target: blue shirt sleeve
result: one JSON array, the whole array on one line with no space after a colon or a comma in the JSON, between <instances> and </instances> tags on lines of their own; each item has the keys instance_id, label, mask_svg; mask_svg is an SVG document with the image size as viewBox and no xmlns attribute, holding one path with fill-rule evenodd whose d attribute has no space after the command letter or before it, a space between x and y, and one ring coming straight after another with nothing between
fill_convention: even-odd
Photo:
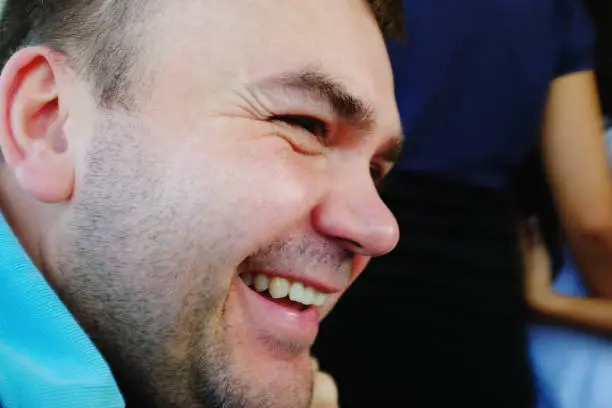
<instances>
[{"instance_id":1,"label":"blue shirt sleeve","mask_svg":"<svg viewBox=\"0 0 612 408\"><path fill-rule=\"evenodd\" d=\"M560 46L557 70L557 76L562 76L570 73L594 69L594 56L595 34L591 19L581 0L558 0L558 9L560 40Z\"/></svg>"}]
</instances>

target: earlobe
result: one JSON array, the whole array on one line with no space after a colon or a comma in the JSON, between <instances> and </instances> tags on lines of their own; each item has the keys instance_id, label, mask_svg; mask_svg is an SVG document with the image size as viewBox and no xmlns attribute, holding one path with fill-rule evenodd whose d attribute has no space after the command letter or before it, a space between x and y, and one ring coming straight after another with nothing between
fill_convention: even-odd
<instances>
[{"instance_id":1,"label":"earlobe","mask_svg":"<svg viewBox=\"0 0 612 408\"><path fill-rule=\"evenodd\" d=\"M73 191L74 177L73 167L67 163L66 158L62 157L54 150L50 148L49 144L43 141L37 141L32 144L28 153L25 157L14 169L15 176L20 186L38 200L45 203L56 203L66 201L71 197Z\"/></svg>"},{"instance_id":2,"label":"earlobe","mask_svg":"<svg viewBox=\"0 0 612 408\"><path fill-rule=\"evenodd\" d=\"M58 82L59 60L50 49L43 47L31 47L18 52L9 60L0 78L0 142L6 166L12 171L20 187L41 202L52 203L66 201L71 197L74 183L74 168L65 133L66 114L61 112L61 95Z\"/></svg>"}]
</instances>

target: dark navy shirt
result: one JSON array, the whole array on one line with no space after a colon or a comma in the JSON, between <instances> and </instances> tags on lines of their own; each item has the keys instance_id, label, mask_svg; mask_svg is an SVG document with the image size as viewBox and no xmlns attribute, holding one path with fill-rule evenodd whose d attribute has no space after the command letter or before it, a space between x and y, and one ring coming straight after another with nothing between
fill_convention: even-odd
<instances>
[{"instance_id":1,"label":"dark navy shirt","mask_svg":"<svg viewBox=\"0 0 612 408\"><path fill-rule=\"evenodd\" d=\"M547 91L552 80L565 74L592 68L593 31L589 19L579 0L404 0L407 28L406 45L390 44L389 49L395 75L397 99L407 136L406 151L398 166L400 171L419 171L466 183L505 189L512 172L531 149L536 146Z\"/></svg>"}]
</instances>

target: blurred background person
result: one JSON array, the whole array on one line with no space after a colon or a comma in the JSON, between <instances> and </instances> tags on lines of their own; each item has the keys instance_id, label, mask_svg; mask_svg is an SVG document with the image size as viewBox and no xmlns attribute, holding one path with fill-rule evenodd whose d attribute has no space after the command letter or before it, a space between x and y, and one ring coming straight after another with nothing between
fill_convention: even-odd
<instances>
[{"instance_id":1,"label":"blurred background person","mask_svg":"<svg viewBox=\"0 0 612 408\"><path fill-rule=\"evenodd\" d=\"M540 408L595 408L612 406L612 388L609 383L612 376L612 299L608 296L594 296L581 269L576 266L570 249L566 248L564 266L556 272L542 242L533 233L525 261L526 278L525 282L526 298L530 306L543 320L530 329L530 355L538 391ZM605 116L607 148L608 155L612 159L612 128L609 120L612 114L612 3L606 0L587 0L586 4L590 10L597 27L596 70L603 110Z\"/></svg>"},{"instance_id":2,"label":"blurred background person","mask_svg":"<svg viewBox=\"0 0 612 408\"><path fill-rule=\"evenodd\" d=\"M405 153L383 195L400 223L401 239L396 250L374 262L325 321L314 350L324 369L334 374L340 389L340 404L343 408L381 406L436 407L456 406L512 408L533 407L536 401L527 352L527 313L522 290L521 257L517 247L517 211L526 209L541 213L550 248L555 248L560 224L590 287L601 293L612 294L612 254L612 181L606 160L601 114L593 72L593 32L591 22L580 0L551 0L441 1L405 0L407 45L389 44L396 81L396 96L408 135Z\"/></svg>"}]
</instances>

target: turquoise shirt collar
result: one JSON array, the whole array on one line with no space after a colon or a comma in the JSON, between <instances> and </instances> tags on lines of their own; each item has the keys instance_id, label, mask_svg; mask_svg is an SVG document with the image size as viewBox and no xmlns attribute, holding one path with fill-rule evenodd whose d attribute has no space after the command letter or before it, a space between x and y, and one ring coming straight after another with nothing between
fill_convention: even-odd
<instances>
[{"instance_id":1,"label":"turquoise shirt collar","mask_svg":"<svg viewBox=\"0 0 612 408\"><path fill-rule=\"evenodd\" d=\"M107 364L94 345L41 274L32 263L2 215L0 214L0 331L0 406L5 408L42 407L81 408L123 408L125 404Z\"/></svg>"}]
</instances>

